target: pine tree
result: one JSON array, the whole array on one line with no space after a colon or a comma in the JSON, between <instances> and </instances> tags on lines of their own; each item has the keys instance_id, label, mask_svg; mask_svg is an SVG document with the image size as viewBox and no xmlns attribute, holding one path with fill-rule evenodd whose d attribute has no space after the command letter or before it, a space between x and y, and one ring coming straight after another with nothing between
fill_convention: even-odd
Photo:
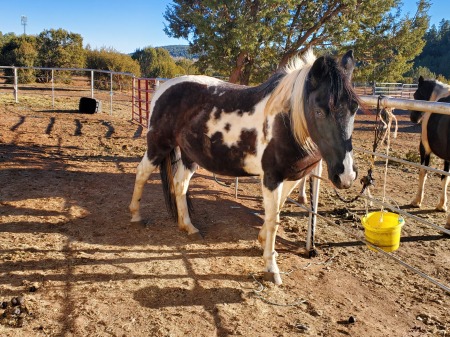
<instances>
[{"instance_id":1,"label":"pine tree","mask_svg":"<svg viewBox=\"0 0 450 337\"><path fill-rule=\"evenodd\" d=\"M301 55L312 47L321 51L339 52L356 46L356 56L362 60L361 67L370 69L363 77L389 74L393 77L402 75L396 73L408 70L408 61L414 59L424 43L420 43L428 24L427 12L429 5L429 0L419 0L418 6L419 10L413 18L392 15L391 11L401 6L400 0L282 0L234 0L224 1L202 0L174 0L174 4L168 6L164 16L168 23L164 31L170 36L190 40L191 52L199 55L198 65L201 70L213 68L224 74L229 74L231 82L249 83L251 75L253 81L258 81L284 65L295 55ZM399 61L402 65L397 67L391 66L388 71L386 66ZM372 54L379 55L372 58ZM382 56L387 52L387 57Z\"/></svg>"}]
</instances>

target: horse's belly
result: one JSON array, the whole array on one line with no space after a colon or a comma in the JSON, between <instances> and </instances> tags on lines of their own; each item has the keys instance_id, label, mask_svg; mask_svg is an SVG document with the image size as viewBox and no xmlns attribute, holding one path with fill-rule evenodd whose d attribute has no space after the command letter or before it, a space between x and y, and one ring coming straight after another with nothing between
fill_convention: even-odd
<instances>
[{"instance_id":1,"label":"horse's belly","mask_svg":"<svg viewBox=\"0 0 450 337\"><path fill-rule=\"evenodd\" d=\"M258 165L251 160L248 162L245 157L240 160L236 160L233 156L224 156L220 158L215 158L215 159L199 156L196 161L200 166L211 172L222 175L229 176L237 177L242 176L254 176L259 175L263 172Z\"/></svg>"},{"instance_id":2,"label":"horse's belly","mask_svg":"<svg viewBox=\"0 0 450 337\"><path fill-rule=\"evenodd\" d=\"M225 145L211 142L199 142L191 140L186 146L181 145L181 147L186 156L199 165L207 170L217 174L229 176L253 176L262 174L261 159L256 154L256 150L251 153L247 152L241 148L235 146L229 147Z\"/></svg>"},{"instance_id":3,"label":"horse's belly","mask_svg":"<svg viewBox=\"0 0 450 337\"><path fill-rule=\"evenodd\" d=\"M430 149L434 154L441 158L445 160L450 160L450 116L444 115L432 114L427 122L427 142Z\"/></svg>"}]
</instances>

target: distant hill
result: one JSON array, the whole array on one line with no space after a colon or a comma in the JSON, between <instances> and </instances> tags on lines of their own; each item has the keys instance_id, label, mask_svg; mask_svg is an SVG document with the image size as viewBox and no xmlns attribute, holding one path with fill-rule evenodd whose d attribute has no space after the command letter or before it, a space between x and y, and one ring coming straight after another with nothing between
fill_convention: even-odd
<instances>
[{"instance_id":1,"label":"distant hill","mask_svg":"<svg viewBox=\"0 0 450 337\"><path fill-rule=\"evenodd\" d=\"M185 58L192 59L198 58L197 55L193 55L189 53L189 46L187 45L171 45L167 46L162 46L158 48L163 48L169 51L170 55L173 57L181 57Z\"/></svg>"}]
</instances>

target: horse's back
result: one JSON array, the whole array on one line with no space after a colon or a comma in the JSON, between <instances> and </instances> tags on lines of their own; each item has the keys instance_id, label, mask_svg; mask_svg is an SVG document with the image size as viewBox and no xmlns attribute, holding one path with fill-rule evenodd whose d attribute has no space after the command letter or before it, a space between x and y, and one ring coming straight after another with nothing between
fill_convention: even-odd
<instances>
[{"instance_id":1,"label":"horse's back","mask_svg":"<svg viewBox=\"0 0 450 337\"><path fill-rule=\"evenodd\" d=\"M211 171L220 174L235 176L256 175L261 173L260 160L257 155L258 141L262 138L264 121L263 107L260 103L269 92L265 87L249 87L228 83L215 78L204 76L185 76L165 82L156 93L152 102L149 129L147 136L150 156L154 153L159 155L161 149L180 148L183 155L190 160Z\"/></svg>"}]
</instances>

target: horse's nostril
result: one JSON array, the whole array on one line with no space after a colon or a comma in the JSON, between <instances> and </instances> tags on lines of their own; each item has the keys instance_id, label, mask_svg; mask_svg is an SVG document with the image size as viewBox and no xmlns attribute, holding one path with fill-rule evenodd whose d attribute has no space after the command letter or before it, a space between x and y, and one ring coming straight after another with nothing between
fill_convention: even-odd
<instances>
[{"instance_id":1,"label":"horse's nostril","mask_svg":"<svg viewBox=\"0 0 450 337\"><path fill-rule=\"evenodd\" d=\"M340 178L339 174L334 174L332 180L333 178L333 183L337 185L341 184L340 183Z\"/></svg>"}]
</instances>

